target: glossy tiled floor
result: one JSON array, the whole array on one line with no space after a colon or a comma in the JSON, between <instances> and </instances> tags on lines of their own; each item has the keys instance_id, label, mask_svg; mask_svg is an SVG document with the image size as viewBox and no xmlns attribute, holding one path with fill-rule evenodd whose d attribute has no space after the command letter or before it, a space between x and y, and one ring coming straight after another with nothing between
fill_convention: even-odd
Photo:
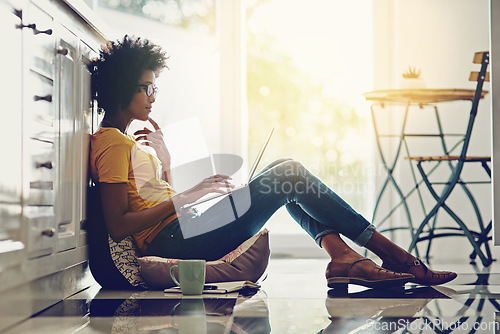
<instances>
[{"instance_id":1,"label":"glossy tiled floor","mask_svg":"<svg viewBox=\"0 0 500 334\"><path fill-rule=\"evenodd\" d=\"M122 332L143 333L157 332L166 333L332 333L500 333L500 326L497 320L497 314L500 310L500 264L495 263L488 268L477 268L468 264L440 265L439 269L451 269L460 273L458 278L450 284L436 288L407 285L404 291L377 291L351 286L348 292L337 292L327 288L323 274L327 259L271 259L267 279L262 282L262 289L252 296L229 295L200 298L196 297L186 298L157 291L136 292L130 291L100 291L99 286L95 285L50 308L29 320L10 329L8 333L118 333Z\"/></svg>"}]
</instances>

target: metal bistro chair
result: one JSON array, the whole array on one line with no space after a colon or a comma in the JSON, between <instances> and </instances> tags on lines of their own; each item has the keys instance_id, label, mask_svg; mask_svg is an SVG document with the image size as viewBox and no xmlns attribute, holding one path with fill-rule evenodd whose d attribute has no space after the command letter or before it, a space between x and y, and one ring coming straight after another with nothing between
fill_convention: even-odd
<instances>
[{"instance_id":1,"label":"metal bistro chair","mask_svg":"<svg viewBox=\"0 0 500 334\"><path fill-rule=\"evenodd\" d=\"M410 252L416 249L417 243L427 240L427 259L429 255L432 239L440 237L453 236L465 236L473 247L470 257L473 261L478 256L485 267L493 261L488 241L492 239L489 235L491 228L491 221L485 228L479 209L473 196L466 184L491 183L491 171L487 163L491 161L491 157L467 156L471 135L483 89L483 81L489 81L489 74L487 70L489 62L489 52L477 52L474 57L473 63L482 65L479 72L472 72L469 78L470 81L477 81L474 97L471 108L467 127L464 135L461 140L462 144L460 155L451 155L443 139L440 140L446 155L427 157L419 156L405 158L415 162L424 183L436 202L414 233L409 249ZM479 231L474 231L445 203L457 185L461 186L471 203L474 210L479 229ZM484 181L465 181L460 178L464 167L468 163L480 163L489 178ZM449 179L444 182L431 181L429 175L433 169L424 170L423 163L434 163L433 165L444 163L448 164L450 171ZM440 209L444 209L458 226L446 227L436 227L437 214ZM443 189L439 194L436 189L436 185L442 185ZM430 225L431 218L433 221Z\"/></svg>"}]
</instances>

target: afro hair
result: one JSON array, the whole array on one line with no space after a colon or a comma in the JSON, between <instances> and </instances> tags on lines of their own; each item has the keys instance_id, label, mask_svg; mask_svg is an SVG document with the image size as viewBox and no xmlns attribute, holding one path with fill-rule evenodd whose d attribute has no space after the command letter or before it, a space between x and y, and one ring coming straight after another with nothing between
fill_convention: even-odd
<instances>
[{"instance_id":1,"label":"afro hair","mask_svg":"<svg viewBox=\"0 0 500 334\"><path fill-rule=\"evenodd\" d=\"M158 76L161 70L166 67L166 61L167 57L165 53L159 46L152 43L148 39L132 38L126 35L122 41L109 41L106 45L102 46L100 53L100 57L91 61L88 67L92 76L92 90L93 98L97 101L99 109L107 113L115 113L121 108L126 108L130 103L134 94L137 92L137 86L141 77L146 70L151 70Z\"/></svg>"}]
</instances>

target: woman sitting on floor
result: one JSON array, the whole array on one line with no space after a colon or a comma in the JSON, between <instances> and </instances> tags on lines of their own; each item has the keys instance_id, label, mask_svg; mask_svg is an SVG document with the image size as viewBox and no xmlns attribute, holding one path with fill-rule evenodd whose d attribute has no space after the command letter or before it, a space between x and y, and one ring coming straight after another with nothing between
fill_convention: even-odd
<instances>
[{"instance_id":1,"label":"woman sitting on floor","mask_svg":"<svg viewBox=\"0 0 500 334\"><path fill-rule=\"evenodd\" d=\"M175 209L198 200L209 193L222 193L233 187L228 176L216 175L205 179L191 189L177 194L170 185L170 155L164 142L162 132L150 116L157 91L154 81L165 66L166 56L160 47L147 40L125 36L122 41L110 42L100 51L100 57L90 64L94 97L105 114L99 130L92 135L90 159L92 178L100 186L105 222L111 237L117 242L131 235L143 254L170 258L215 260L230 252L247 239L256 234L279 208L285 206L292 217L331 257L326 272L328 287L345 286L348 282L374 288L400 286L408 282L430 285L444 284L458 276L452 272L439 272L428 269L421 261L377 232L373 226L302 165L294 160L279 160L270 165L250 181L246 189L233 191L235 201L245 196L238 196L239 192L245 191L250 194L251 204L247 211L228 224L219 227L217 219L227 214L227 207L219 202L200 215ZM380 266L358 254L341 239L341 234L375 253L384 262ZM206 232L184 239L179 218L189 222L192 218ZM151 122L155 131L144 129L135 133L137 138L126 134L128 126L134 119ZM157 154L153 154L143 145L144 140ZM277 185L271 192L269 184Z\"/></svg>"}]
</instances>

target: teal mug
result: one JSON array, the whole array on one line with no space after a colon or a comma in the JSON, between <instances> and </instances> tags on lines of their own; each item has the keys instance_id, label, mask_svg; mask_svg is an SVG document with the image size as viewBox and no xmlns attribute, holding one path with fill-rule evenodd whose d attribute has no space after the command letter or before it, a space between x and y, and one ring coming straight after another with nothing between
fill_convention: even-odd
<instances>
[{"instance_id":1,"label":"teal mug","mask_svg":"<svg viewBox=\"0 0 500 334\"><path fill-rule=\"evenodd\" d=\"M179 260L177 264L171 267L170 272L171 277L176 284L180 286L182 294L187 295L198 295L202 294L205 282L206 260ZM178 276L179 280L176 279L174 275L174 268L178 268Z\"/></svg>"}]
</instances>

